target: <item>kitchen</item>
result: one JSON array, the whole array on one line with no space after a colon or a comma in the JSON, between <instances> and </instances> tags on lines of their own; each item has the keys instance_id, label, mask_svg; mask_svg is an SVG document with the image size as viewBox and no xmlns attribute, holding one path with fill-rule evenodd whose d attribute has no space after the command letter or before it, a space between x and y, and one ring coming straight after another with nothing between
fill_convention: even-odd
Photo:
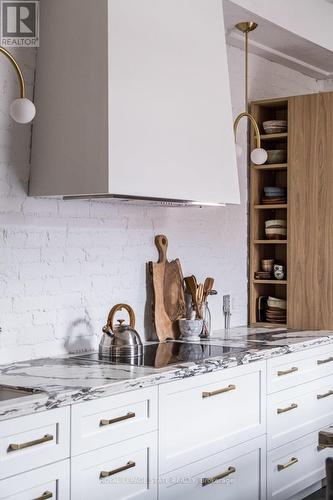
<instances>
[{"instance_id":1,"label":"kitchen","mask_svg":"<svg viewBox=\"0 0 333 500\"><path fill-rule=\"evenodd\" d=\"M102 0L95 5L83 0L39 0L39 47L2 45L19 63L30 104L9 107L22 91L22 81L7 57L0 57L2 81L0 187L1 218L0 311L0 500L123 498L180 499L187 498L270 499L323 498L327 495L325 461L332 456L333 324L331 305L333 272L330 268L331 208L330 92L333 88L333 47L329 24L333 6L325 0L286 1L154 0ZM246 110L253 118L240 117L234 138L233 123ZM285 156L277 160L268 156L278 150ZM254 23L240 31L235 26L239 23ZM254 149L260 149L258 157L247 158ZM252 118L259 128L259 144Z\"/></svg>"}]
</instances>

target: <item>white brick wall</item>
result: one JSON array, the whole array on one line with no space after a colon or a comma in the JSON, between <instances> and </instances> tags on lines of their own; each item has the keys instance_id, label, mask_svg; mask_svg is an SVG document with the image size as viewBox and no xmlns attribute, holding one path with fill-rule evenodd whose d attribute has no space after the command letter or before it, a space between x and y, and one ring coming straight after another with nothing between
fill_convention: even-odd
<instances>
[{"instance_id":1,"label":"white brick wall","mask_svg":"<svg viewBox=\"0 0 333 500\"><path fill-rule=\"evenodd\" d=\"M137 312L137 328L142 334L145 303L145 262L157 259L152 239L156 233L165 233L169 238L169 257L180 257L185 275L194 273L201 279L208 275L214 276L219 295L211 300L215 329L223 325L221 306L222 294L230 292L233 297L233 324L245 324L247 315L247 245L246 164L245 153L239 164L242 205L219 209L140 207L98 202L83 202L34 199L26 197L29 167L30 128L14 124L8 117L8 108L17 91L16 78L7 62L1 57L0 62L0 324L0 363L67 352L96 345L110 307L117 302L129 302ZM250 89L251 99L314 92L318 87L315 80L257 57L251 57L251 76ZM230 47L229 58L233 105L235 115L243 109L243 53ZM16 53L28 80L28 90L31 96L35 61L35 51L19 48Z\"/></svg>"}]
</instances>

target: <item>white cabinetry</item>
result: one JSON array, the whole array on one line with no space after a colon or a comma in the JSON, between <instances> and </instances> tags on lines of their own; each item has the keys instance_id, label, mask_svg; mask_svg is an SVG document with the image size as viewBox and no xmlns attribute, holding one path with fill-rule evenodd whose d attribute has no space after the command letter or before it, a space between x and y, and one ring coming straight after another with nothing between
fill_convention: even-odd
<instances>
[{"instance_id":1,"label":"white cabinetry","mask_svg":"<svg viewBox=\"0 0 333 500\"><path fill-rule=\"evenodd\" d=\"M222 0L98 0L44 0L41 12L41 45L38 51L35 100L38 110L33 129L32 166L30 194L34 196L57 195L112 195L200 201L210 203L240 203L232 122L232 115L222 5Z\"/></svg>"},{"instance_id":2,"label":"white cabinetry","mask_svg":"<svg viewBox=\"0 0 333 500\"><path fill-rule=\"evenodd\" d=\"M215 500L221 498L225 500L238 500L242 499L261 500L265 499L265 476L266 460L265 437L261 437L242 444L172 472L161 477L160 484L160 500L185 500L190 498L194 500Z\"/></svg>"},{"instance_id":3,"label":"white cabinetry","mask_svg":"<svg viewBox=\"0 0 333 500\"><path fill-rule=\"evenodd\" d=\"M159 450L159 459L160 473L164 473L213 454L227 448L265 433L265 383L266 377L265 362L259 362L252 365L241 366L189 379L174 382L159 386L160 401L159 434L160 445Z\"/></svg>"},{"instance_id":4,"label":"white cabinetry","mask_svg":"<svg viewBox=\"0 0 333 500\"><path fill-rule=\"evenodd\" d=\"M83 403L72 406L72 424L71 433L72 455L76 455L91 450L99 448L122 441L157 429L157 387L143 389Z\"/></svg>"},{"instance_id":5,"label":"white cabinetry","mask_svg":"<svg viewBox=\"0 0 333 500\"><path fill-rule=\"evenodd\" d=\"M109 447L83 454L72 459L71 478L71 500L104 500L108 499L119 500L130 498L137 500L157 500L157 433L149 433Z\"/></svg>"},{"instance_id":6,"label":"white cabinetry","mask_svg":"<svg viewBox=\"0 0 333 500\"><path fill-rule=\"evenodd\" d=\"M45 412L39 413L0 422L0 479L14 475L69 457L70 453L70 408L67 407Z\"/></svg>"},{"instance_id":7,"label":"white cabinetry","mask_svg":"<svg viewBox=\"0 0 333 500\"><path fill-rule=\"evenodd\" d=\"M15 476L0 481L0 500L70 500L70 485L69 481L70 459L59 462Z\"/></svg>"}]
</instances>

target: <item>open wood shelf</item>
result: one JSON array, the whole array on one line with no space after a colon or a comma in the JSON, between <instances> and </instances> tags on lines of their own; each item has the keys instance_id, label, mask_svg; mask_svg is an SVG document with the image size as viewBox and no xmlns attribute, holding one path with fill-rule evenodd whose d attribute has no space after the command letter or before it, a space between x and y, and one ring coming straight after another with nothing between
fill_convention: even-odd
<instances>
[{"instance_id":1,"label":"open wood shelf","mask_svg":"<svg viewBox=\"0 0 333 500\"><path fill-rule=\"evenodd\" d=\"M255 284L265 284L282 285L287 285L287 280L268 279L254 279L253 282Z\"/></svg>"},{"instance_id":2,"label":"open wood shelf","mask_svg":"<svg viewBox=\"0 0 333 500\"><path fill-rule=\"evenodd\" d=\"M287 163L284 163L280 164L268 164L258 165L254 165L251 167L255 170L271 171L272 170L285 170L288 168L288 164Z\"/></svg>"},{"instance_id":3,"label":"open wood shelf","mask_svg":"<svg viewBox=\"0 0 333 500\"><path fill-rule=\"evenodd\" d=\"M288 240L261 240L257 239L259 240L254 240L253 243L257 245L262 245L260 244L269 245L282 245L287 244Z\"/></svg>"},{"instance_id":4,"label":"open wood shelf","mask_svg":"<svg viewBox=\"0 0 333 500\"><path fill-rule=\"evenodd\" d=\"M288 280L264 279L254 279L255 273L261 269L261 259L274 259L275 263L287 266L288 254L288 238L271 240L265 238L265 222L270 219L283 219L288 221L288 203L271 204L263 204L262 199L265 187L274 186L288 189L288 161L283 162L285 163L257 165L250 164L249 171L250 178L249 189L250 217L249 215L250 233L249 298L249 324L259 327L275 328L279 327L286 328L286 323L271 323L258 320L264 318L264 314L259 316L258 306L260 297L266 297L271 296L286 300L288 296ZM288 132L273 134L265 134L263 128L263 122L269 120L288 120L289 106L289 99L257 101L251 104L251 113L258 123L264 148L268 150L281 149L288 149ZM251 150L256 147L256 139L251 129Z\"/></svg>"},{"instance_id":5,"label":"open wood shelf","mask_svg":"<svg viewBox=\"0 0 333 500\"><path fill-rule=\"evenodd\" d=\"M286 133L268 134L262 134L261 136L261 140L268 140L266 141L274 140L287 139L288 137L288 132L284 132Z\"/></svg>"},{"instance_id":6,"label":"open wood shelf","mask_svg":"<svg viewBox=\"0 0 333 500\"><path fill-rule=\"evenodd\" d=\"M288 204L260 204L258 205L254 205L254 209L258 210L267 209L271 210L276 209L287 209Z\"/></svg>"}]
</instances>

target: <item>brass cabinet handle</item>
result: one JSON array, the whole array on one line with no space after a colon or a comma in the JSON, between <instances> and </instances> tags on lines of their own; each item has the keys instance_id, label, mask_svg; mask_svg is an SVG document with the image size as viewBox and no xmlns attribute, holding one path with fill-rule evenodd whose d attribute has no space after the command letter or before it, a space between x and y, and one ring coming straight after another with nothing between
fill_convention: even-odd
<instances>
[{"instance_id":1,"label":"brass cabinet handle","mask_svg":"<svg viewBox=\"0 0 333 500\"><path fill-rule=\"evenodd\" d=\"M319 400L330 396L333 395L333 390L331 390L326 393L317 395L317 399Z\"/></svg>"},{"instance_id":2,"label":"brass cabinet handle","mask_svg":"<svg viewBox=\"0 0 333 500\"><path fill-rule=\"evenodd\" d=\"M47 434L43 437L32 441L19 444L15 444L15 443L10 444L6 452L10 452L27 448L50 441L54 440L54 436L49 434Z\"/></svg>"},{"instance_id":3,"label":"brass cabinet handle","mask_svg":"<svg viewBox=\"0 0 333 500\"><path fill-rule=\"evenodd\" d=\"M49 499L53 497L53 493L49 491L45 491L41 496L34 499L32 500L45 500Z\"/></svg>"},{"instance_id":4,"label":"brass cabinet handle","mask_svg":"<svg viewBox=\"0 0 333 500\"><path fill-rule=\"evenodd\" d=\"M333 362L333 357L331 357L321 360L317 360L317 365L320 365L325 364L331 362Z\"/></svg>"},{"instance_id":5,"label":"brass cabinet handle","mask_svg":"<svg viewBox=\"0 0 333 500\"><path fill-rule=\"evenodd\" d=\"M202 398L212 397L213 396L228 392L236 389L236 386L232 384L228 385L230 386L210 392L203 392L202 394Z\"/></svg>"},{"instance_id":6,"label":"brass cabinet handle","mask_svg":"<svg viewBox=\"0 0 333 500\"><path fill-rule=\"evenodd\" d=\"M103 478L109 477L113 475L117 474L123 471L127 470L136 466L136 463L132 461L128 461L126 465L110 471L101 471L100 474L100 479Z\"/></svg>"},{"instance_id":7,"label":"brass cabinet handle","mask_svg":"<svg viewBox=\"0 0 333 500\"><path fill-rule=\"evenodd\" d=\"M288 370L282 371L278 371L277 374L278 376L282 376L290 374L298 371L298 367L293 367Z\"/></svg>"},{"instance_id":8,"label":"brass cabinet handle","mask_svg":"<svg viewBox=\"0 0 333 500\"><path fill-rule=\"evenodd\" d=\"M122 416L111 419L104 419L100 420L100 426L107 426L115 423L118 422L133 418L137 415L133 412L128 412L127 414Z\"/></svg>"},{"instance_id":9,"label":"brass cabinet handle","mask_svg":"<svg viewBox=\"0 0 333 500\"><path fill-rule=\"evenodd\" d=\"M278 467L278 471L281 471L297 463L298 463L298 459L296 457L292 457L290 461L285 464L278 464L277 469Z\"/></svg>"},{"instance_id":10,"label":"brass cabinet handle","mask_svg":"<svg viewBox=\"0 0 333 500\"><path fill-rule=\"evenodd\" d=\"M217 481L230 475L231 474L236 472L236 468L232 466L230 466L226 471L222 472L222 473L210 478L202 478L201 483L203 487L213 483Z\"/></svg>"},{"instance_id":11,"label":"brass cabinet handle","mask_svg":"<svg viewBox=\"0 0 333 500\"><path fill-rule=\"evenodd\" d=\"M288 407L284 408L278 408L277 411L278 414L284 413L295 409L299 407L298 406L297 404L292 404Z\"/></svg>"}]
</instances>

